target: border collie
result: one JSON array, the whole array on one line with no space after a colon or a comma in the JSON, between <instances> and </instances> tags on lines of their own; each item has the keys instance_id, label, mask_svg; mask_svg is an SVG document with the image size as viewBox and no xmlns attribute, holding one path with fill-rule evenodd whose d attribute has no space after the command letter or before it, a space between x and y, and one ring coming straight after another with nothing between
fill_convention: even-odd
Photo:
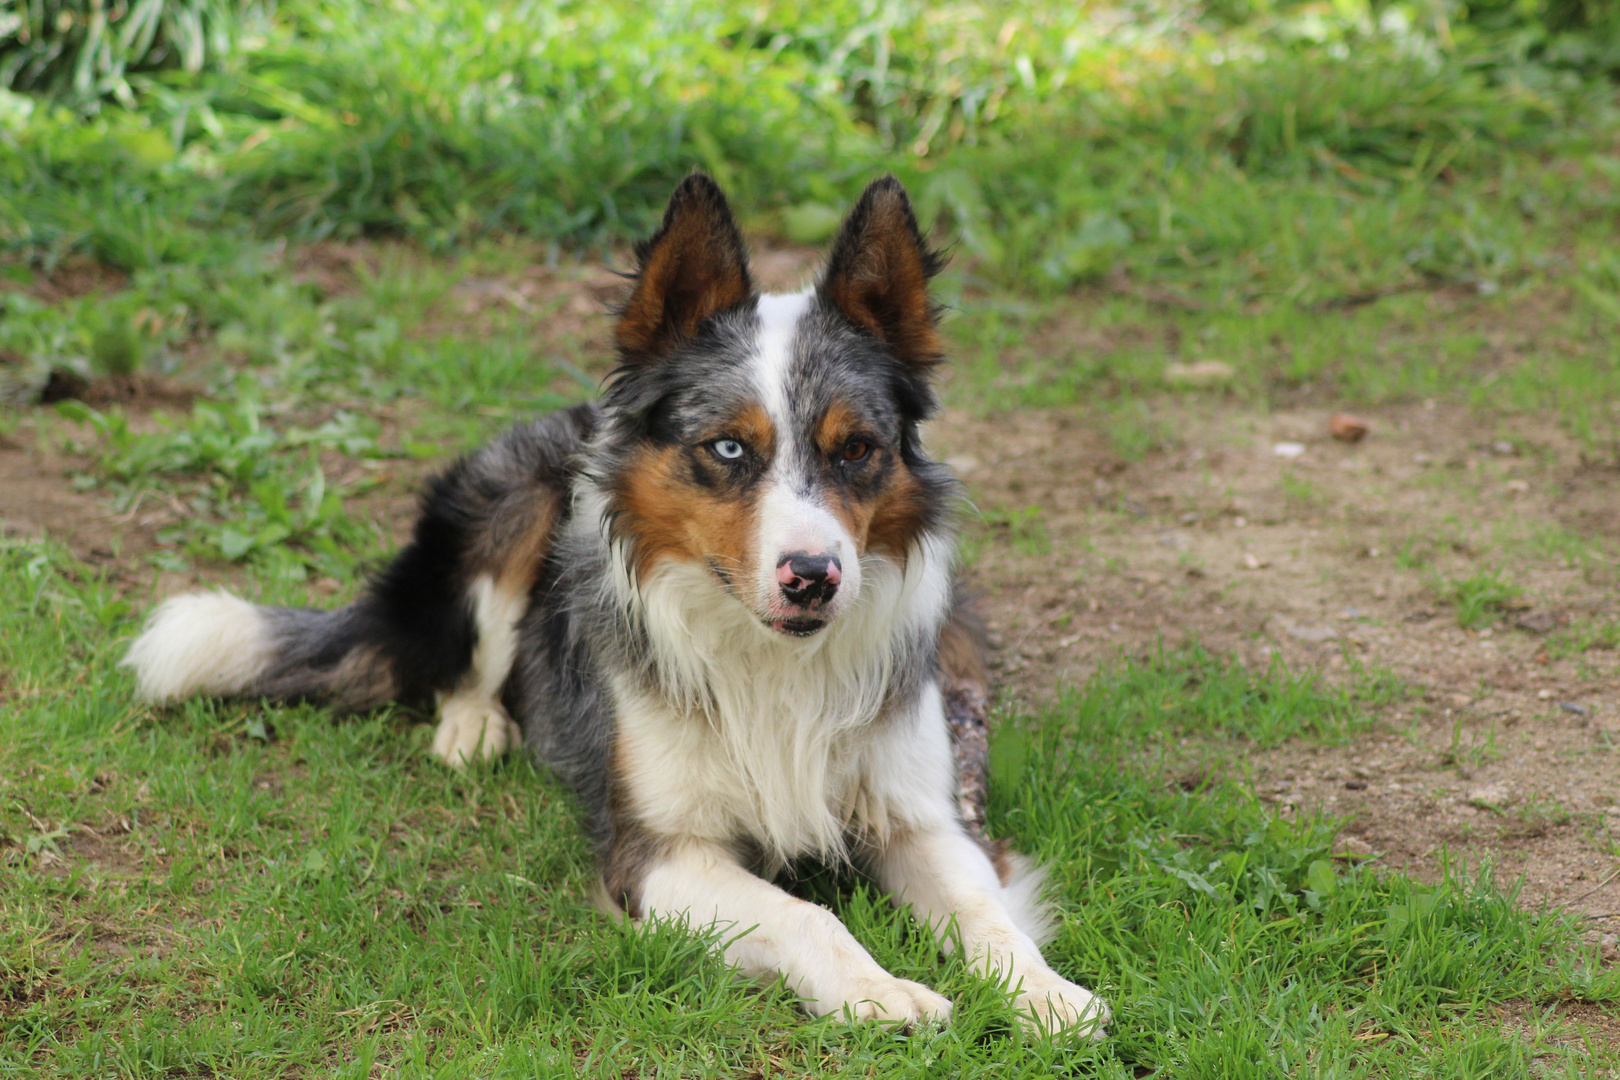
<instances>
[{"instance_id":1,"label":"border collie","mask_svg":"<svg viewBox=\"0 0 1620 1080\"><path fill-rule=\"evenodd\" d=\"M222 592L175 597L158 608L127 656L145 698L168 701L194 694L317 699L351 710L394 700L437 700L434 753L452 765L498 756L519 741L577 792L600 857L600 900L630 920L671 919L721 929L726 961L752 975L780 976L811 1012L906 1025L947 1020L952 1003L927 987L887 973L827 909L793 897L770 880L795 859L855 864L985 974L1008 982L1028 1023L1100 1036L1110 1014L1104 1002L1047 966L1037 944L1049 929L1031 866L985 840L963 811L944 691L984 692L983 653L955 584L952 509L960 500L953 476L926 456L917 429L936 407L930 378L942 355L928 283L942 263L923 241L904 188L892 177L871 183L843 225L816 284L792 295L756 292L739 229L717 184L695 173L676 188L658 231L636 248L637 272L614 329L620 361L600 399L518 427L429 482L412 539L355 604L331 611L259 607Z\"/></svg>"}]
</instances>

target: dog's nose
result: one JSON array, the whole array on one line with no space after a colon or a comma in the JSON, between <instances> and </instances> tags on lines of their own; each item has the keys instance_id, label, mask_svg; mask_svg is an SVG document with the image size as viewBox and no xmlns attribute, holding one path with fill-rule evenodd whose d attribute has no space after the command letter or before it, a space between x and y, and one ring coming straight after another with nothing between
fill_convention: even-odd
<instances>
[{"instance_id":1,"label":"dog's nose","mask_svg":"<svg viewBox=\"0 0 1620 1080\"><path fill-rule=\"evenodd\" d=\"M828 602L833 598L841 580L841 563L837 557L828 553L814 554L803 552L793 552L781 557L778 564L777 577L784 598L791 603L803 607L811 607Z\"/></svg>"}]
</instances>

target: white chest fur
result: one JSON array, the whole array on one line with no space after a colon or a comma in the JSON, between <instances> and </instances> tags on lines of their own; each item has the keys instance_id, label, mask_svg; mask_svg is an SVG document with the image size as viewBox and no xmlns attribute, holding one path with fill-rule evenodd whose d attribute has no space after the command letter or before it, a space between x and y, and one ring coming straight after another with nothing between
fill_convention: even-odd
<instances>
[{"instance_id":1,"label":"white chest fur","mask_svg":"<svg viewBox=\"0 0 1620 1080\"><path fill-rule=\"evenodd\" d=\"M791 639L763 626L699 566L671 563L621 597L646 630L654 652L659 686L655 693L625 674L611 682L617 710L617 773L641 822L662 835L753 841L774 861L810 854L838 858L850 833L883 836L896 825L921 823L951 812L952 758L934 684L894 715L884 715L897 665L923 662L949 598L948 546L925 543L904 565L882 557L865 560L860 601L814 639Z\"/></svg>"}]
</instances>

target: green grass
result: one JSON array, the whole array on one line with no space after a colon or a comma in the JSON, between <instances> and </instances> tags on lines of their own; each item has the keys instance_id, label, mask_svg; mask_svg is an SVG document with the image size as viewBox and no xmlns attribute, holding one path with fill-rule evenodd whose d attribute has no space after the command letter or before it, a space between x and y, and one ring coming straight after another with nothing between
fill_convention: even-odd
<instances>
[{"instance_id":1,"label":"green grass","mask_svg":"<svg viewBox=\"0 0 1620 1080\"><path fill-rule=\"evenodd\" d=\"M689 933L631 933L591 913L586 896L591 863L570 799L523 761L457 775L427 759L427 728L392 710L341 721L316 708L196 701L166 710L133 704L128 677L111 666L132 614L94 574L50 549L15 545L0 552L0 663L7 674L0 720L0 1037L5 1075L368 1075L377 1068L415 1076L779 1074L1243 1077L1348 1074L1461 1077L1576 1076L1594 1062L1537 1034L1504 1029L1493 1009L1502 1002L1613 1001L1620 987L1581 947L1572 921L1519 908L1484 868L1449 867L1434 885L1332 857L1333 821L1279 818L1235 779L1178 787L1152 765L1152 741L1192 734L1236 747L1302 730L1336 731L1388 694L1366 676L1337 687L1277 668L1255 674L1197 649L1121 662L1038 716L1006 720L994 747L994 828L1049 864L1062 923L1048 954L1060 970L1108 993L1117 1017L1111 1040L1083 1048L1024 1035L995 987L968 972L860 882L810 881L808 894L830 901L881 962L956 999L952 1027L909 1037L802 1017L785 992L738 984ZM269 598L298 600L284 583Z\"/></svg>"},{"instance_id":2,"label":"green grass","mask_svg":"<svg viewBox=\"0 0 1620 1080\"><path fill-rule=\"evenodd\" d=\"M1501 568L1484 568L1468 578L1439 582L1434 587L1439 597L1455 606L1458 625L1466 629L1475 629L1495 623L1510 609L1513 603L1523 592L1522 588L1506 578Z\"/></svg>"},{"instance_id":3,"label":"green grass","mask_svg":"<svg viewBox=\"0 0 1620 1080\"><path fill-rule=\"evenodd\" d=\"M1620 618L1583 620L1560 630L1549 637L1545 650L1552 659L1563 659L1579 657L1591 651L1620 652Z\"/></svg>"},{"instance_id":4,"label":"green grass","mask_svg":"<svg viewBox=\"0 0 1620 1080\"><path fill-rule=\"evenodd\" d=\"M1403 692L1385 673L1250 667L1196 646L1120 656L1044 713L1007 718L994 745L994 828L1050 864L1063 923L1050 953L1060 971L1107 994L1119 1018L1109 1043L1080 1049L1023 1035L999 995L857 882L807 881L886 965L957 1000L953 1027L913 1037L806 1020L783 991L739 986L690 934L622 931L588 910L590 860L567 795L523 761L457 776L430 763L421 719L392 711L339 721L317 708L195 702L162 711L137 705L114 660L149 600L130 580L235 561L266 602L305 603L311 573L351 590L388 536L369 499L401 497L419 458L452 456L509 421L586 395L611 358L586 352L564 290L469 309L459 284L606 257L654 220L672 182L694 165L717 174L756 233L817 244L867 177L894 168L955 260L938 285L953 309L951 404L977 411L1077 409L1117 458L1136 463L1179 446L1165 367L1215 359L1234 371L1197 406L1372 408L1433 398L1469 406L1492 431L1523 415L1555 419L1592 464L1620 462L1620 267L1607 240L1618 226L1614 20L1586 0L1308 5L1282 1L787 5L295 0L273 6L164 0L171 23L149 42L116 38L41 65L44 34L22 43L0 2L0 83L0 113L0 397L27 401L51 374L176 377L203 393L188 410L0 412L0 434L84 455L81 479L123 516L172 511L146 568L120 563L118 583L51 548L5 541L0 566L0 1076L595 1075L1560 1076L1620 1065L1549 1042L1547 1014L1566 1001L1614 1001L1620 988L1561 916L1525 909L1488 868L1448 865L1433 884L1332 856L1333 820L1277 816L1242 779L1253 748L1355 737ZM999 538L1026 558L1050 551L1047 508L1002 505L969 533L968 554ZM1492 623L1517 594L1500 570L1435 583L1465 626ZM1605 544L1567 529L1523 540L1536 555L1613 576ZM302 242L368 240L339 286L297 272ZM1611 619L1556 632L1547 652L1581 661L1616 646ZM127 274L90 295L60 298L51 283L86 262ZM1394 551L1397 566L1437 576L1447 537L1414 537ZM1316 483L1288 475L1283 494L1302 506L1324 498ZM1483 761L1495 744L1463 746L1459 720L1450 756Z\"/></svg>"}]
</instances>

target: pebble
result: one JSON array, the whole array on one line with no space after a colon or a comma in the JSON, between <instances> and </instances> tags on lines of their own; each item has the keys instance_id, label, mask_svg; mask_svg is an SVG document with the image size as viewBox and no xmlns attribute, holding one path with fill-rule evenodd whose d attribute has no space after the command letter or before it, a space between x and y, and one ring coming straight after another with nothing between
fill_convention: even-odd
<instances>
[{"instance_id":1,"label":"pebble","mask_svg":"<svg viewBox=\"0 0 1620 1080\"><path fill-rule=\"evenodd\" d=\"M1301 457L1305 452L1306 448L1304 444L1296 442L1285 441L1274 444L1272 451L1275 456L1291 459Z\"/></svg>"},{"instance_id":2,"label":"pebble","mask_svg":"<svg viewBox=\"0 0 1620 1080\"><path fill-rule=\"evenodd\" d=\"M1164 374L1165 381L1170 384L1188 387L1207 387L1218 386L1232 381L1236 373L1232 366L1220 361L1207 360L1190 363L1173 363L1166 366Z\"/></svg>"},{"instance_id":3,"label":"pebble","mask_svg":"<svg viewBox=\"0 0 1620 1080\"><path fill-rule=\"evenodd\" d=\"M1487 784L1470 790L1467 795L1467 802L1491 808L1502 806L1508 802L1510 798L1507 788L1501 784Z\"/></svg>"},{"instance_id":4,"label":"pebble","mask_svg":"<svg viewBox=\"0 0 1620 1080\"><path fill-rule=\"evenodd\" d=\"M1337 639L1340 635L1337 629L1330 627L1322 627L1296 624L1290 620L1278 618L1276 623L1282 631L1295 639L1314 644L1318 644Z\"/></svg>"},{"instance_id":5,"label":"pebble","mask_svg":"<svg viewBox=\"0 0 1620 1080\"><path fill-rule=\"evenodd\" d=\"M1581 704L1570 702L1563 702L1558 706L1561 710L1581 716L1585 716L1589 714L1589 708Z\"/></svg>"},{"instance_id":6,"label":"pebble","mask_svg":"<svg viewBox=\"0 0 1620 1080\"><path fill-rule=\"evenodd\" d=\"M1607 933L1602 936L1600 943L1600 959L1606 963L1613 963L1620 958L1620 936L1614 933Z\"/></svg>"},{"instance_id":7,"label":"pebble","mask_svg":"<svg viewBox=\"0 0 1620 1080\"><path fill-rule=\"evenodd\" d=\"M1368 433L1368 424L1363 420L1352 415L1344 413L1338 413L1329 418L1329 429L1332 437L1343 442L1354 443L1358 442Z\"/></svg>"}]
</instances>

